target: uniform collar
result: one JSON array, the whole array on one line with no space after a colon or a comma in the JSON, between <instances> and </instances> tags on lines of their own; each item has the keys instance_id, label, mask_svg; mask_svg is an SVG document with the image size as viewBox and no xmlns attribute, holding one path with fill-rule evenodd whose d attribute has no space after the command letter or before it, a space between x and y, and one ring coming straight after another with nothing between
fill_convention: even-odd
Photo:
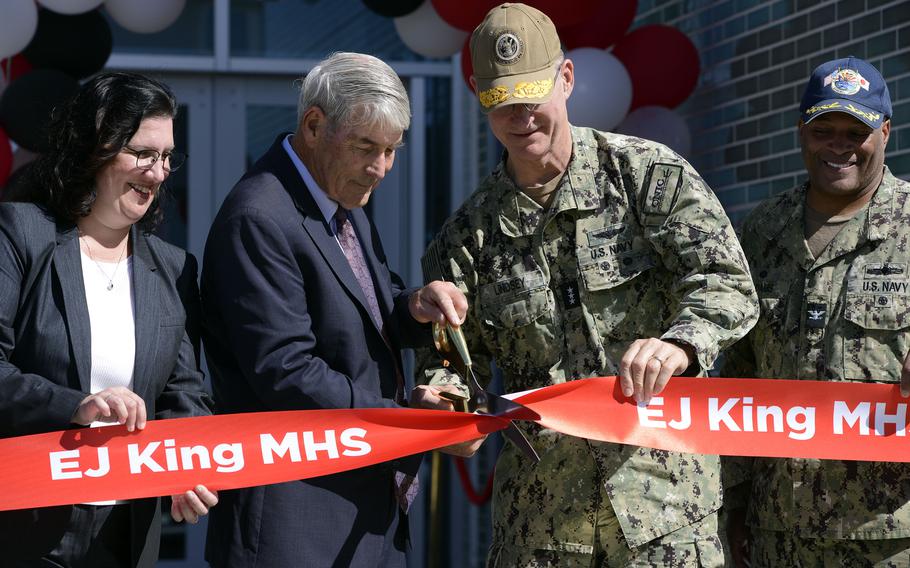
<instances>
[{"instance_id":1,"label":"uniform collar","mask_svg":"<svg viewBox=\"0 0 910 568\"><path fill-rule=\"evenodd\" d=\"M499 188L497 205L500 226L503 233L511 237L529 236L538 230L543 222L564 211L577 210L581 211L594 209L600 206L603 198L601 190L596 186L594 176L598 162L596 141L588 130L571 127L572 143L572 156L551 206L545 210L521 191L508 174L506 168L507 152L503 152L502 159L493 172L493 183Z\"/></svg>"},{"instance_id":2,"label":"uniform collar","mask_svg":"<svg viewBox=\"0 0 910 568\"><path fill-rule=\"evenodd\" d=\"M808 181L779 200L773 210L763 218L763 224L757 229L767 239L790 244L793 249L789 252L794 258L803 259L803 263L807 269L814 265L821 265L837 257L855 250L867 242L881 241L889 236L895 208L895 188L897 180L885 165L883 178L873 197L865 208L846 224L818 259L812 259L804 240L804 221Z\"/></svg>"}]
</instances>

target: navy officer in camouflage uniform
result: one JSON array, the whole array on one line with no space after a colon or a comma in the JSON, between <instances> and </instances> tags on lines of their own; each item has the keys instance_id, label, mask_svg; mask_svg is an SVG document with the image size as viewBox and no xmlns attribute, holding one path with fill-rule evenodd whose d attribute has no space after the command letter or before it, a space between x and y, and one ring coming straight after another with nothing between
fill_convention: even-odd
<instances>
[{"instance_id":1,"label":"navy officer in camouflage uniform","mask_svg":"<svg viewBox=\"0 0 910 568\"><path fill-rule=\"evenodd\" d=\"M852 57L824 63L813 72L803 96L798 131L808 182L759 205L743 222L742 239L761 302L761 317L753 331L728 354L722 371L724 376L784 378L830 381L898 383L905 397L910 389L910 252L910 184L894 177L884 164L892 108L887 85L871 64ZM725 480L752 479L729 490L731 551L737 564L744 565L743 545L747 543L752 566L910 566L910 464L801 459L739 459L725 469ZM748 522L752 538L745 538L743 520Z\"/></svg>"},{"instance_id":2,"label":"navy officer in camouflage uniform","mask_svg":"<svg viewBox=\"0 0 910 568\"><path fill-rule=\"evenodd\" d=\"M721 350L744 335L757 318L757 304L747 264L729 221L711 189L685 160L660 143L570 126L566 104L574 85L573 63L563 57L554 25L545 14L522 4L504 4L491 10L470 38L475 89L493 132L506 149L502 162L443 227L424 255L425 278L453 281L469 298L470 308L463 327L481 382L489 379L491 359L502 369L506 391L514 392L589 377L620 374L623 394L642 402L659 393L672 375L705 373ZM673 566L718 566L724 563L715 516L720 505L719 458L582 440L525 424L523 428L542 459L536 466L509 444L496 465L493 540L488 565L499 567L546 566L573 567L644 565ZM428 354L421 364L431 385L459 386L460 378L432 365Z\"/></svg>"}]
</instances>

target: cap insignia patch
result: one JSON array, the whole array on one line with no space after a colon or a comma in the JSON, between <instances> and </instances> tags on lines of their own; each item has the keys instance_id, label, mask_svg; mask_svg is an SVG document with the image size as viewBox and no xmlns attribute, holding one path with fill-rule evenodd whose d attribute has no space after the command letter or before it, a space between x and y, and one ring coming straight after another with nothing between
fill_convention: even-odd
<instances>
[{"instance_id":1,"label":"cap insignia patch","mask_svg":"<svg viewBox=\"0 0 910 568\"><path fill-rule=\"evenodd\" d=\"M495 42L495 51L499 64L513 64L519 60L523 51L523 46L519 37L512 33L506 32L499 35Z\"/></svg>"},{"instance_id":2,"label":"cap insignia patch","mask_svg":"<svg viewBox=\"0 0 910 568\"><path fill-rule=\"evenodd\" d=\"M857 94L861 88L868 91L870 87L869 83L858 71L851 69L838 69L825 78L824 83L826 87L830 85L833 91L839 94L848 96Z\"/></svg>"}]
</instances>

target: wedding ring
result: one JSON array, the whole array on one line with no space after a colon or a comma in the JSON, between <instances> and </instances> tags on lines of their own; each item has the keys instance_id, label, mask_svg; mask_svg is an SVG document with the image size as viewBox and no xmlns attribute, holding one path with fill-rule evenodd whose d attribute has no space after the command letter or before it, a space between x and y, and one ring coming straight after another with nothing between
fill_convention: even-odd
<instances>
[{"instance_id":1,"label":"wedding ring","mask_svg":"<svg viewBox=\"0 0 910 568\"><path fill-rule=\"evenodd\" d=\"M661 358L655 355L652 355L651 359L654 359L657 360L661 365L665 362Z\"/></svg>"}]
</instances>

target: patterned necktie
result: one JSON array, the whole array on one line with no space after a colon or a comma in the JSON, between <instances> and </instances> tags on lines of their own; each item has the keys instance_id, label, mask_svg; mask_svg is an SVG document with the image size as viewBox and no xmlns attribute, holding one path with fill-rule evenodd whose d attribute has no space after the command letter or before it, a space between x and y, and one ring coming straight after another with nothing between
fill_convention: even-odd
<instances>
[{"instance_id":1,"label":"patterned necktie","mask_svg":"<svg viewBox=\"0 0 910 568\"><path fill-rule=\"evenodd\" d=\"M362 248L352 225L348 218L348 211L340 206L335 213L336 233L340 244L351 268L366 298L370 313L381 332L383 339L391 352L392 348L385 331L384 323L380 311L373 281ZM419 487L419 482L418 478L400 471L394 471L394 478L395 494L400 508L406 513L417 494ZM397 383L396 399L400 404L404 399L404 381L392 351Z\"/></svg>"},{"instance_id":2,"label":"patterned necktie","mask_svg":"<svg viewBox=\"0 0 910 568\"><path fill-rule=\"evenodd\" d=\"M336 210L335 218L338 238L344 253L353 272L367 300L367 304L372 317L378 328L384 332L384 325L371 275L362 248L352 225L348 218L347 210L340 207Z\"/></svg>"}]
</instances>

